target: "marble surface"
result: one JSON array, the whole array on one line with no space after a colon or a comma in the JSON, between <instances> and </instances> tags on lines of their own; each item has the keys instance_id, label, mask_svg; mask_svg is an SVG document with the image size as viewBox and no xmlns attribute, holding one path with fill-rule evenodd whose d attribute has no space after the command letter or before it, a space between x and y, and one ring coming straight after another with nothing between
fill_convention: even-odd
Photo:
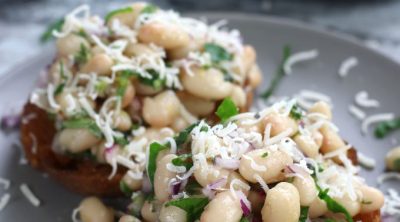
<instances>
[{"instance_id":1,"label":"marble surface","mask_svg":"<svg viewBox=\"0 0 400 222\"><path fill-rule=\"evenodd\" d=\"M153 2L165 8L173 8L184 12L209 10L216 11L235 11L280 16L302 21L318 27L352 35L370 47L380 51L394 59L400 62L400 1L390 0L373 1L369 0L360 1L296 0L223 0L215 1L205 0L201 1L193 0L159 0ZM23 63L39 53L46 46L39 43L38 39L48 23L60 17L80 4L85 3L90 4L94 12L104 14L110 10L132 1L121 0L117 1L95 0L83 0L77 1L67 0L63 1L55 0L16 0L10 1L0 0L0 76L19 64Z\"/></svg>"}]
</instances>

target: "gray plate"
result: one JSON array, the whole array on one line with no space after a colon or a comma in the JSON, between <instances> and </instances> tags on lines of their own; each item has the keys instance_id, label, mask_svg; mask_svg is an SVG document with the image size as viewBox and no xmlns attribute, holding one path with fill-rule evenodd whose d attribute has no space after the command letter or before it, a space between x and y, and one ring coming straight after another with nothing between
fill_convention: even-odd
<instances>
[{"instance_id":1,"label":"gray plate","mask_svg":"<svg viewBox=\"0 0 400 222\"><path fill-rule=\"evenodd\" d=\"M376 185L376 178L384 169L384 155L392 147L391 140L400 134L394 134L384 140L375 140L371 133L365 137L360 134L360 122L349 115L347 108L353 101L354 95L361 90L367 90L373 98L378 99L381 103L381 108L368 110L369 114L381 112L389 112L400 113L400 106L398 105L400 76L400 66L392 60L365 47L352 39L313 29L297 22L268 17L261 17L238 14L217 13L213 14L195 14L205 16L211 20L226 18L229 22L229 26L239 29L244 36L245 42L254 45L258 54L258 62L264 72L264 83L268 83L274 73L280 58L283 46L287 44L292 46L293 51L306 50L316 48L320 50L320 56L315 60L295 66L293 74L285 78L277 92L277 96L292 95L302 89L312 89L327 94L333 98L334 110L334 121L340 127L343 137L365 154L376 158L378 165L373 171L362 172L370 184ZM0 221L70 221L72 209L77 206L81 197L68 191L43 175L26 165L19 165L20 150L11 144L17 140L17 135L11 134L7 135L0 133L0 177L12 179L12 187L6 191L12 194L10 203L0 214ZM0 95L1 113L7 112L11 106L23 103L32 89L40 71L44 67L52 60L52 50L45 50L43 53L21 65L0 79ZM36 195L42 200L43 204L39 209L30 205L19 191L19 183L28 183ZM352 69L348 77L344 79L338 78L337 71L341 62L350 56L356 56L359 60L359 66ZM0 188L0 195L6 192ZM266 88L265 84L260 88Z\"/></svg>"}]
</instances>

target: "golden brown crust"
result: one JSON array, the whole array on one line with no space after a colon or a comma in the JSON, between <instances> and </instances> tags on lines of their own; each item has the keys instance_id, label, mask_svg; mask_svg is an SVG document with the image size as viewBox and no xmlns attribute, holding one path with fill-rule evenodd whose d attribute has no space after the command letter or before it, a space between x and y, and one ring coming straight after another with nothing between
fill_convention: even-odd
<instances>
[{"instance_id":1,"label":"golden brown crust","mask_svg":"<svg viewBox=\"0 0 400 222\"><path fill-rule=\"evenodd\" d=\"M24 106L23 116L34 114L36 117L32 119L27 123L21 126L21 140L24 147L25 153L30 165L49 174L53 178L62 184L70 190L81 194L88 195L109 196L107 197L118 196L122 194L119 188L119 182L125 170L120 168L115 176L110 180L107 179L111 172L111 167L105 164L98 164L94 162L86 160L74 160L64 155L60 155L53 152L51 148L52 143L55 132L54 123L48 118L48 114L43 110L29 103ZM34 140L32 137L36 138L36 152L33 152Z\"/></svg>"}]
</instances>

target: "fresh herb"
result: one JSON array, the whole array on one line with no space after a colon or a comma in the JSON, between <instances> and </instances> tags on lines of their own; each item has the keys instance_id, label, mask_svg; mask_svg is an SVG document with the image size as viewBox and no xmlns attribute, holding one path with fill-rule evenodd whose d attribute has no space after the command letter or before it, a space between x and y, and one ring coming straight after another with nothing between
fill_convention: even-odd
<instances>
[{"instance_id":1,"label":"fresh herb","mask_svg":"<svg viewBox=\"0 0 400 222\"><path fill-rule=\"evenodd\" d=\"M126 136L121 136L123 137L114 137L114 141L119 145L122 147L123 147L129 144L129 142L127 138L124 137Z\"/></svg>"},{"instance_id":2,"label":"fresh herb","mask_svg":"<svg viewBox=\"0 0 400 222\"><path fill-rule=\"evenodd\" d=\"M61 79L66 80L67 78L64 72L64 64L62 60L59 62L59 67L60 69L59 74L60 72Z\"/></svg>"},{"instance_id":3,"label":"fresh herb","mask_svg":"<svg viewBox=\"0 0 400 222\"><path fill-rule=\"evenodd\" d=\"M158 7L152 4L149 4L147 5L142 9L140 13L143 14L151 14L157 11L158 9Z\"/></svg>"},{"instance_id":4,"label":"fresh herb","mask_svg":"<svg viewBox=\"0 0 400 222\"><path fill-rule=\"evenodd\" d=\"M394 159L393 167L395 171L400 171L400 158L395 160Z\"/></svg>"},{"instance_id":5,"label":"fresh herb","mask_svg":"<svg viewBox=\"0 0 400 222\"><path fill-rule=\"evenodd\" d=\"M301 209L300 213L299 222L306 222L308 218L308 215L309 207L305 206L302 206Z\"/></svg>"},{"instance_id":6,"label":"fresh herb","mask_svg":"<svg viewBox=\"0 0 400 222\"><path fill-rule=\"evenodd\" d=\"M167 149L168 149L168 147L156 142L154 142L150 144L149 153L149 157L147 169L147 173L149 177L151 183L154 187L154 176L156 168L156 163L157 157L160 151Z\"/></svg>"},{"instance_id":7,"label":"fresh herb","mask_svg":"<svg viewBox=\"0 0 400 222\"><path fill-rule=\"evenodd\" d=\"M125 92L128 86L130 81L129 79L122 76L120 76L116 78L117 87L116 92L117 96L118 96L122 98L125 94Z\"/></svg>"},{"instance_id":8,"label":"fresh herb","mask_svg":"<svg viewBox=\"0 0 400 222\"><path fill-rule=\"evenodd\" d=\"M262 98L267 99L273 94L276 88L283 77L285 75L283 67L289 57L291 53L291 50L289 46L285 46L283 50L283 54L282 57L281 62L278 67L277 72L276 70L275 75L270 83L270 84L266 91L263 93L261 95Z\"/></svg>"},{"instance_id":9,"label":"fresh herb","mask_svg":"<svg viewBox=\"0 0 400 222\"><path fill-rule=\"evenodd\" d=\"M87 33L82 29L79 30L79 31L75 33L75 34L79 36L87 39L89 37Z\"/></svg>"},{"instance_id":10,"label":"fresh herb","mask_svg":"<svg viewBox=\"0 0 400 222\"><path fill-rule=\"evenodd\" d=\"M146 197L145 196L142 192L136 192L135 195L132 195L132 202L129 204L128 209L130 213L136 217L140 217L141 209L143 207L145 200Z\"/></svg>"},{"instance_id":11,"label":"fresh herb","mask_svg":"<svg viewBox=\"0 0 400 222\"><path fill-rule=\"evenodd\" d=\"M194 197L191 197L187 198L175 200L170 201L166 203L166 207L171 206L175 206L180 208L186 211L187 215L187 221L194 221L200 218L201 214L204 210L205 207L209 202L208 198Z\"/></svg>"},{"instance_id":12,"label":"fresh herb","mask_svg":"<svg viewBox=\"0 0 400 222\"><path fill-rule=\"evenodd\" d=\"M400 129L400 117L398 118L390 121L386 121L379 123L375 129L375 137L379 138L383 138L393 131Z\"/></svg>"},{"instance_id":13,"label":"fresh herb","mask_svg":"<svg viewBox=\"0 0 400 222\"><path fill-rule=\"evenodd\" d=\"M177 157L173 159L172 159L171 163L176 166L183 166L188 170L193 166L192 155L190 154L182 154Z\"/></svg>"},{"instance_id":14,"label":"fresh herb","mask_svg":"<svg viewBox=\"0 0 400 222\"><path fill-rule=\"evenodd\" d=\"M96 92L98 92L100 94L104 94L108 87L108 83L104 81L98 81L97 83L96 81L95 88Z\"/></svg>"},{"instance_id":15,"label":"fresh herb","mask_svg":"<svg viewBox=\"0 0 400 222\"><path fill-rule=\"evenodd\" d=\"M243 216L240 220L239 222L250 222L250 220L248 218Z\"/></svg>"},{"instance_id":16,"label":"fresh herb","mask_svg":"<svg viewBox=\"0 0 400 222\"><path fill-rule=\"evenodd\" d=\"M174 139L178 148L184 144L185 144L191 132L198 124L199 123L195 123L193 124L181 131L178 135L174 137Z\"/></svg>"},{"instance_id":17,"label":"fresh herb","mask_svg":"<svg viewBox=\"0 0 400 222\"><path fill-rule=\"evenodd\" d=\"M122 179L119 184L120 189L122 193L123 193L127 196L130 196L132 193L133 191Z\"/></svg>"},{"instance_id":18,"label":"fresh herb","mask_svg":"<svg viewBox=\"0 0 400 222\"><path fill-rule=\"evenodd\" d=\"M229 118L237 114L238 114L238 109L233 101L229 98L225 98L222 102L217 109L216 114L219 117L222 122L226 122Z\"/></svg>"},{"instance_id":19,"label":"fresh herb","mask_svg":"<svg viewBox=\"0 0 400 222\"><path fill-rule=\"evenodd\" d=\"M290 113L290 117L294 119L295 120L300 120L302 117L302 110L296 105L294 105L291 110Z\"/></svg>"},{"instance_id":20,"label":"fresh herb","mask_svg":"<svg viewBox=\"0 0 400 222\"><path fill-rule=\"evenodd\" d=\"M105 18L105 22L108 23L112 17L118 14L121 14L133 12L133 8L131 7L124 7L126 8L122 8L114 10L108 13Z\"/></svg>"},{"instance_id":21,"label":"fresh herb","mask_svg":"<svg viewBox=\"0 0 400 222\"><path fill-rule=\"evenodd\" d=\"M372 201L369 201L363 200L362 199L361 204L365 205L369 205L372 204Z\"/></svg>"},{"instance_id":22,"label":"fresh herb","mask_svg":"<svg viewBox=\"0 0 400 222\"><path fill-rule=\"evenodd\" d=\"M89 50L85 45L81 43L80 45L80 49L77 53L77 54L74 55L74 61L78 63L79 64L84 64L88 61L90 52L89 51Z\"/></svg>"},{"instance_id":23,"label":"fresh herb","mask_svg":"<svg viewBox=\"0 0 400 222\"><path fill-rule=\"evenodd\" d=\"M349 222L353 222L353 220L351 216L345 207L344 207L332 198L330 197L328 193L329 189L322 190L317 184L317 188L319 191L318 197L326 203L328 210L334 213L342 213L344 214L347 221Z\"/></svg>"},{"instance_id":24,"label":"fresh herb","mask_svg":"<svg viewBox=\"0 0 400 222\"><path fill-rule=\"evenodd\" d=\"M75 118L67 120L66 120L62 122L62 127L65 128L69 128L76 129L83 128L87 129L93 134L97 137L102 137L102 133L101 131L94 120L89 118Z\"/></svg>"},{"instance_id":25,"label":"fresh herb","mask_svg":"<svg viewBox=\"0 0 400 222\"><path fill-rule=\"evenodd\" d=\"M61 31L64 24L64 19L60 19L56 21L55 22L50 24L44 33L41 35L40 40L43 43L50 41L53 37L53 31Z\"/></svg>"},{"instance_id":26,"label":"fresh herb","mask_svg":"<svg viewBox=\"0 0 400 222\"><path fill-rule=\"evenodd\" d=\"M145 78L141 76L138 72L131 70L125 70L121 72L120 76L124 78L126 78L137 77L141 83L150 86L156 90L158 90L165 86L166 80L164 79L159 78L159 73L152 69L147 69L149 70L145 70L153 77L151 78Z\"/></svg>"},{"instance_id":27,"label":"fresh herb","mask_svg":"<svg viewBox=\"0 0 400 222\"><path fill-rule=\"evenodd\" d=\"M54 91L54 96L56 96L62 93L65 86L65 83L61 83L61 85L60 83Z\"/></svg>"},{"instance_id":28,"label":"fresh herb","mask_svg":"<svg viewBox=\"0 0 400 222\"><path fill-rule=\"evenodd\" d=\"M233 78L232 74L229 73L225 68L219 67L219 68L223 74L224 78L225 81L230 82L234 82L234 78Z\"/></svg>"},{"instance_id":29,"label":"fresh herb","mask_svg":"<svg viewBox=\"0 0 400 222\"><path fill-rule=\"evenodd\" d=\"M328 218L323 221L325 222L336 222L336 220Z\"/></svg>"},{"instance_id":30,"label":"fresh herb","mask_svg":"<svg viewBox=\"0 0 400 222\"><path fill-rule=\"evenodd\" d=\"M210 54L211 58L211 60L214 64L218 64L223 61L230 61L233 59L233 55L225 50L226 49L217 44L213 43L206 43L204 46L204 51Z\"/></svg>"},{"instance_id":31,"label":"fresh herb","mask_svg":"<svg viewBox=\"0 0 400 222\"><path fill-rule=\"evenodd\" d=\"M268 156L268 152L266 152L261 155L262 158L266 158Z\"/></svg>"}]
</instances>

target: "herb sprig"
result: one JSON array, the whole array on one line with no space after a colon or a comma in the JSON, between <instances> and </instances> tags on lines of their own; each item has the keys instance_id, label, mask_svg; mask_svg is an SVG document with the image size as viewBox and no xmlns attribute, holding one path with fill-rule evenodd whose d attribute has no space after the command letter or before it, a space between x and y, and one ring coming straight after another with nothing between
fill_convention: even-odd
<instances>
[{"instance_id":1,"label":"herb sprig","mask_svg":"<svg viewBox=\"0 0 400 222\"><path fill-rule=\"evenodd\" d=\"M201 214L204 210L205 207L209 202L208 198L198 197L188 197L190 198L186 198L175 200L170 201L165 205L166 207L171 206L175 206L181 208L181 209L186 211L187 215L187 221L194 221L200 218Z\"/></svg>"},{"instance_id":2,"label":"herb sprig","mask_svg":"<svg viewBox=\"0 0 400 222\"><path fill-rule=\"evenodd\" d=\"M385 137L392 132L396 130L400 129L400 116L399 118L389 121L385 121L378 124L374 131L375 137L380 138L380 139Z\"/></svg>"},{"instance_id":3,"label":"herb sprig","mask_svg":"<svg viewBox=\"0 0 400 222\"><path fill-rule=\"evenodd\" d=\"M238 114L239 109L238 109L233 101L229 98L225 98L222 102L217 109L216 114L220 119L223 124L225 122L231 117Z\"/></svg>"},{"instance_id":4,"label":"herb sprig","mask_svg":"<svg viewBox=\"0 0 400 222\"><path fill-rule=\"evenodd\" d=\"M59 19L49 25L45 31L41 36L40 38L40 42L43 43L47 42L54 38L53 35L53 31L61 31L64 24L64 18L60 19Z\"/></svg>"}]
</instances>

